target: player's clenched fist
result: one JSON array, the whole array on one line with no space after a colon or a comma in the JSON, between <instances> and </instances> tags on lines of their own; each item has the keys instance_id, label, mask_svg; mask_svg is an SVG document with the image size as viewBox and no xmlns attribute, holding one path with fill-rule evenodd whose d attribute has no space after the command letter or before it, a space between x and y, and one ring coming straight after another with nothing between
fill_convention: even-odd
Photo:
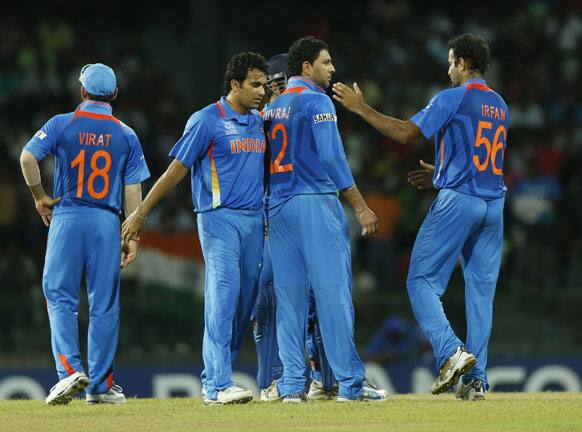
<instances>
[{"instance_id":1,"label":"player's clenched fist","mask_svg":"<svg viewBox=\"0 0 582 432\"><path fill-rule=\"evenodd\" d=\"M356 212L356 216L359 222L362 227L362 236L367 237L374 236L378 233L379 225L378 219L374 212L370 208L366 208L360 212Z\"/></svg>"}]
</instances>

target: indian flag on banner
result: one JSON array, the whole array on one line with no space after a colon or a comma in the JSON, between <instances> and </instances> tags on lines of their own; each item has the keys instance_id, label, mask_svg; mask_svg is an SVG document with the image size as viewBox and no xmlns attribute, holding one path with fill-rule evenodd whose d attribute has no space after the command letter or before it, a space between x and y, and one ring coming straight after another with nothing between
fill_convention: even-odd
<instances>
[{"instance_id":1,"label":"indian flag on banner","mask_svg":"<svg viewBox=\"0 0 582 432\"><path fill-rule=\"evenodd\" d=\"M122 277L128 277L136 279L142 284L163 286L173 290L190 291L194 290L202 298L204 291L204 262L197 233L193 231L169 234L156 231L145 231L141 235L139 252L135 262L122 271Z\"/></svg>"}]
</instances>

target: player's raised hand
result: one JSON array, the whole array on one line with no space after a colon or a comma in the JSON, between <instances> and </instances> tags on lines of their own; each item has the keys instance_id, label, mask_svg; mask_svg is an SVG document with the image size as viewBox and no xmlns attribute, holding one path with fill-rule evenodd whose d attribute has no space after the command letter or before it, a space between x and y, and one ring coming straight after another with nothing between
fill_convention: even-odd
<instances>
[{"instance_id":1,"label":"player's raised hand","mask_svg":"<svg viewBox=\"0 0 582 432\"><path fill-rule=\"evenodd\" d=\"M434 186L432 180L435 168L434 165L429 164L420 159L420 166L424 169L409 172L407 179L408 183L413 186L420 190L429 188Z\"/></svg>"},{"instance_id":2,"label":"player's raised hand","mask_svg":"<svg viewBox=\"0 0 582 432\"><path fill-rule=\"evenodd\" d=\"M136 210L128 216L126 220L122 223L122 238L123 242L128 244L132 241L138 241L143 225L145 221L145 217L138 214Z\"/></svg>"},{"instance_id":3,"label":"player's raised hand","mask_svg":"<svg viewBox=\"0 0 582 432\"><path fill-rule=\"evenodd\" d=\"M122 240L122 246L121 263L120 265L122 269L128 266L132 262L134 261L137 256L138 248L139 248L139 244L136 240L132 240L127 243Z\"/></svg>"},{"instance_id":4,"label":"player's raised hand","mask_svg":"<svg viewBox=\"0 0 582 432\"><path fill-rule=\"evenodd\" d=\"M378 219L374 212L370 208L366 207L362 211L356 212L356 216L359 222L362 227L362 231L361 236L366 237L374 236L378 233L379 225Z\"/></svg>"},{"instance_id":5,"label":"player's raised hand","mask_svg":"<svg viewBox=\"0 0 582 432\"><path fill-rule=\"evenodd\" d=\"M48 227L52 218L52 208L62 199L59 197L53 198L45 194L41 197L39 199L35 199L35 206L45 225Z\"/></svg>"},{"instance_id":6,"label":"player's raised hand","mask_svg":"<svg viewBox=\"0 0 582 432\"><path fill-rule=\"evenodd\" d=\"M357 83L354 82L353 89L344 84L340 82L338 82L333 85L332 90L334 94L333 97L336 101L340 102L345 108L355 113L359 113L365 104L362 93Z\"/></svg>"}]
</instances>

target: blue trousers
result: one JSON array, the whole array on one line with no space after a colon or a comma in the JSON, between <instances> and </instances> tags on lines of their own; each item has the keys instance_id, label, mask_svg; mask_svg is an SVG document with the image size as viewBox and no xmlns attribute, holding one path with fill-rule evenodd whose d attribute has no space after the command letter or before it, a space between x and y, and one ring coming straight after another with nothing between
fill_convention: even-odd
<instances>
[{"instance_id":1,"label":"blue trousers","mask_svg":"<svg viewBox=\"0 0 582 432\"><path fill-rule=\"evenodd\" d=\"M309 305L310 286L314 293L323 344L329 361L339 385L339 396L355 399L361 394L365 371L361 360L356 350L353 333L354 327L354 311L351 296L351 260L347 221L337 195L297 195L269 212L269 247L273 264L275 288L277 299L277 338L279 342L279 353L284 366L283 377L278 386L279 394L283 396L304 390L306 382L304 356Z\"/></svg>"},{"instance_id":2,"label":"blue trousers","mask_svg":"<svg viewBox=\"0 0 582 432\"><path fill-rule=\"evenodd\" d=\"M206 265L205 270L205 327L203 341L203 359L205 369L202 374L202 380L209 399L216 399L218 391L232 386L232 363L236 358L249 325L256 299L263 249L263 211L249 211L220 208L214 211L198 214L198 226L199 236Z\"/></svg>"},{"instance_id":3,"label":"blue trousers","mask_svg":"<svg viewBox=\"0 0 582 432\"><path fill-rule=\"evenodd\" d=\"M500 267L503 235L503 215L504 199L486 200L444 188L439 193L421 227L414 244L407 284L408 291L413 311L418 322L432 346L438 370L456 350L458 346L465 345L469 351L477 357L477 365L465 375L464 380L479 379L488 387L486 371L488 343L492 325L493 300ZM455 334L445 314L440 298L444 293L459 256L461 261L465 283L465 297L467 328L467 339L464 345Z\"/></svg>"},{"instance_id":4,"label":"blue trousers","mask_svg":"<svg viewBox=\"0 0 582 432\"><path fill-rule=\"evenodd\" d=\"M107 393L112 384L113 363L118 341L119 323L119 286L121 242L119 217L110 211L87 207L61 208L57 207L54 211L49 231L43 278L43 290L46 298L50 324L52 348L59 377L61 379L76 372L84 371L79 349L78 318L79 291L82 277L85 272L87 286L89 310L88 346L88 363L90 383L86 393L95 394Z\"/></svg>"},{"instance_id":5,"label":"blue trousers","mask_svg":"<svg viewBox=\"0 0 582 432\"><path fill-rule=\"evenodd\" d=\"M257 306L255 316L256 321L255 334L254 333L258 357L258 368L257 381L260 389L264 389L268 387L273 380L280 379L282 375L283 366L279 357L279 350L276 333L276 298L274 290L272 264L268 248L265 248L263 256L263 262L260 279Z\"/></svg>"}]
</instances>

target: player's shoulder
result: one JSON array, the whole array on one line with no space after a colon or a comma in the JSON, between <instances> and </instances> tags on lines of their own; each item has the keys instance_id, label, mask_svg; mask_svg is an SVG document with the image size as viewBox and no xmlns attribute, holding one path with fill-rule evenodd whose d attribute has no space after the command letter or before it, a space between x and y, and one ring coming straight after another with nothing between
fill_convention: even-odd
<instances>
[{"instance_id":1,"label":"player's shoulder","mask_svg":"<svg viewBox=\"0 0 582 432\"><path fill-rule=\"evenodd\" d=\"M465 87L459 86L457 87L447 88L440 91L433 97L433 101L450 101L462 98L466 91Z\"/></svg>"},{"instance_id":2,"label":"player's shoulder","mask_svg":"<svg viewBox=\"0 0 582 432\"><path fill-rule=\"evenodd\" d=\"M316 91L309 89L305 89L307 90L302 91L300 95L302 106L308 106L312 109L323 108L332 108L333 104L330 97L327 94Z\"/></svg>"},{"instance_id":3,"label":"player's shoulder","mask_svg":"<svg viewBox=\"0 0 582 432\"><path fill-rule=\"evenodd\" d=\"M256 109L251 109L249 112L249 116L256 117L254 118L261 122L263 121L263 118L261 112Z\"/></svg>"}]
</instances>

